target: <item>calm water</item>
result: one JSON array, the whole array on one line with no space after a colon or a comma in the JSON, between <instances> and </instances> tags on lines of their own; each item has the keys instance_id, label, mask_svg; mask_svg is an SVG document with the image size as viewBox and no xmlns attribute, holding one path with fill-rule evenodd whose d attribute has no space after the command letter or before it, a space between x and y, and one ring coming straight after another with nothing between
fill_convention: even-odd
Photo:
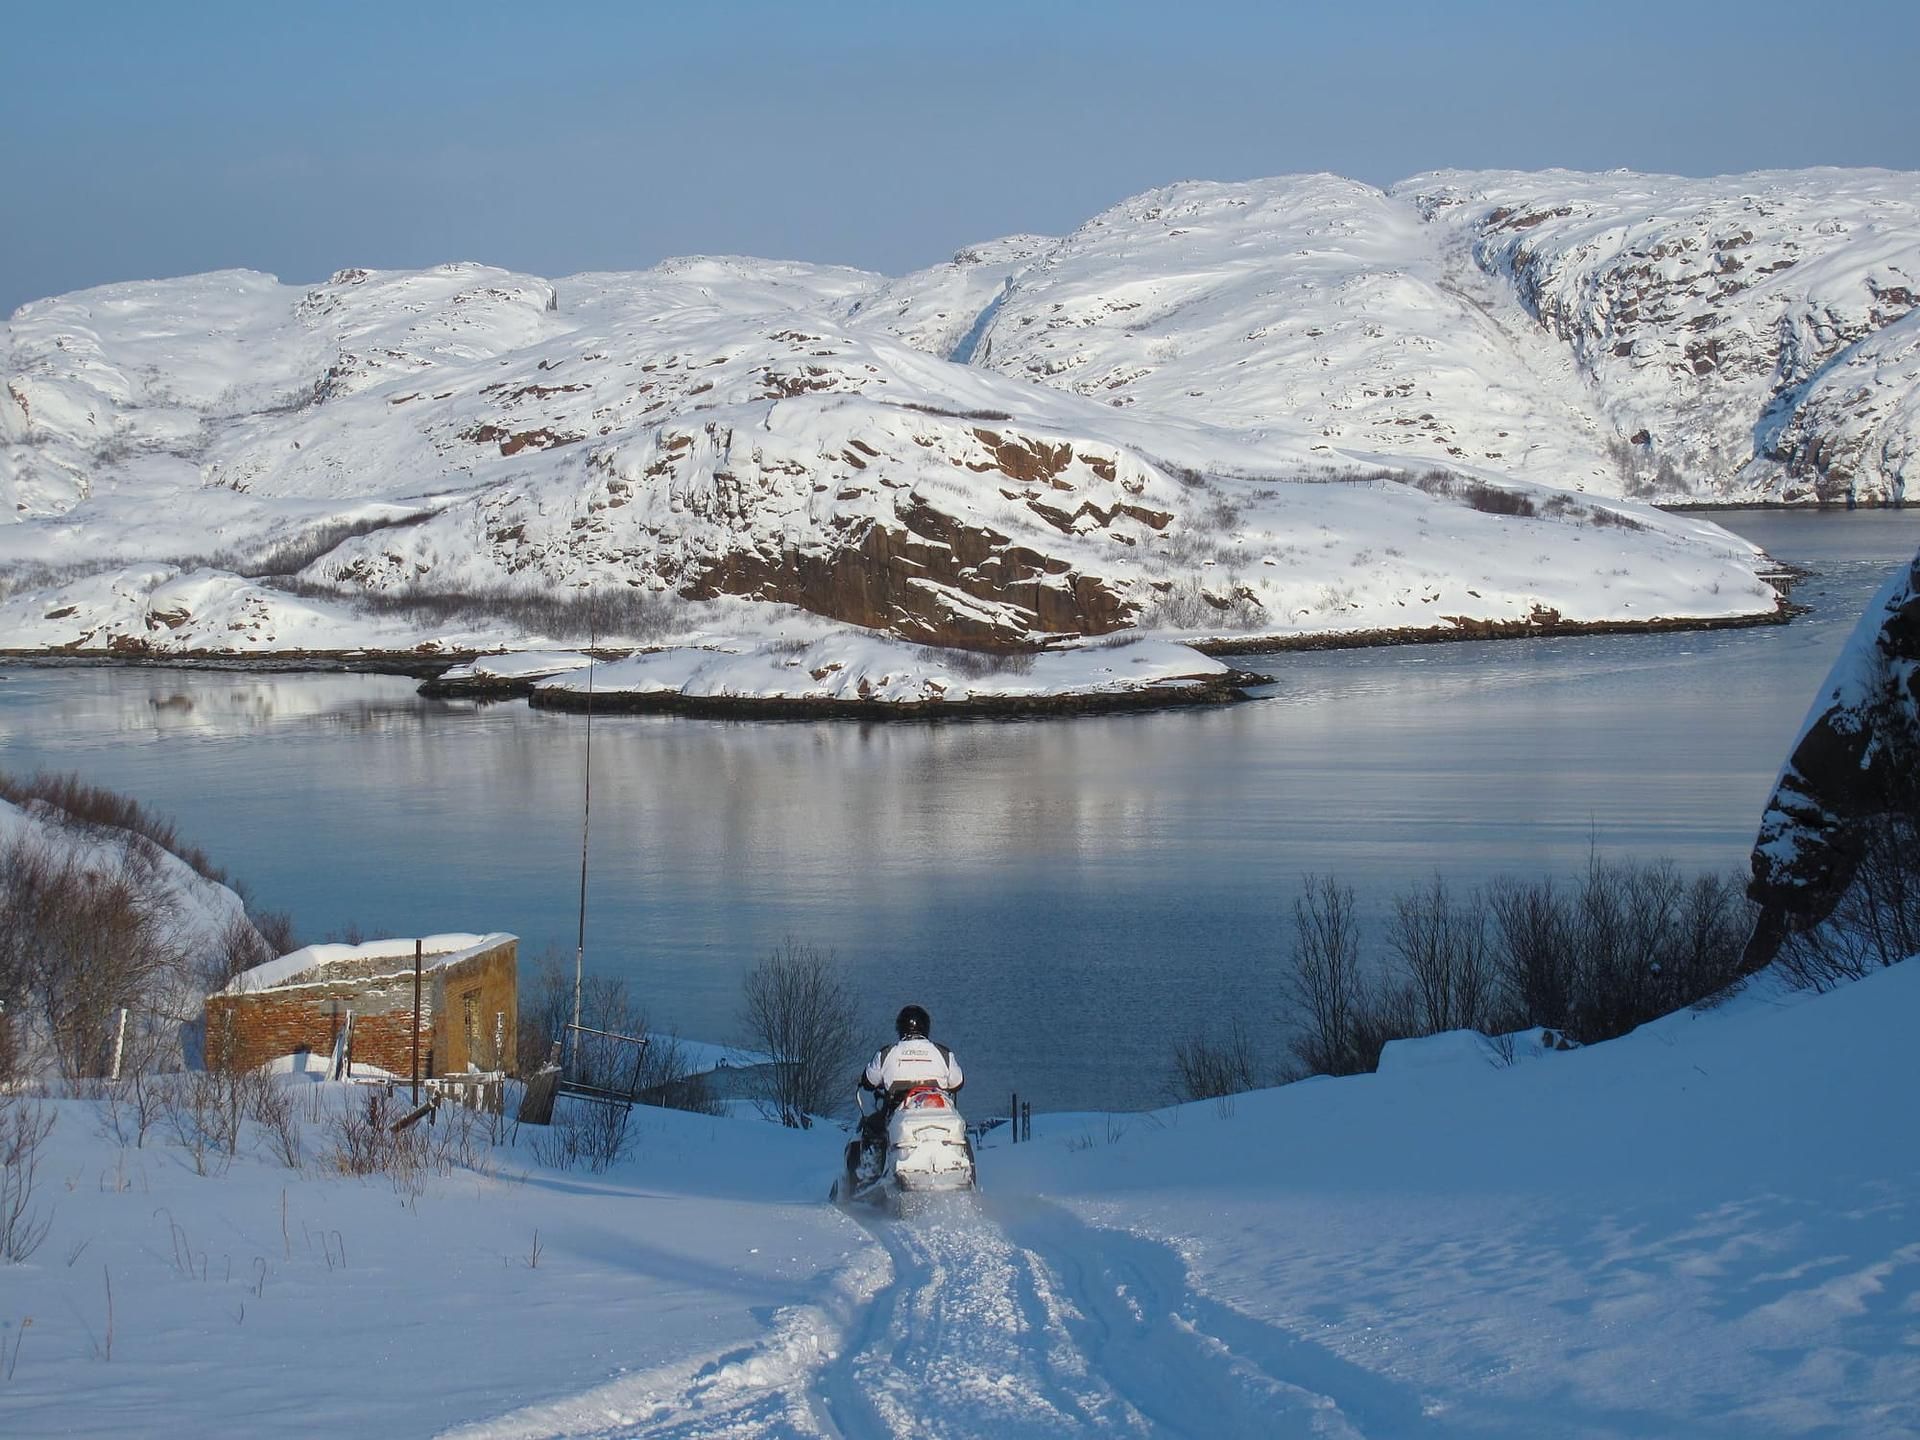
<instances>
[{"instance_id":1,"label":"calm water","mask_svg":"<svg viewBox=\"0 0 1920 1440\"><path fill-rule=\"evenodd\" d=\"M1742 516L1732 526L1776 554L1819 571L1796 595L1816 613L1782 629L1394 648L1256 660L1276 681L1260 702L1221 710L1059 721L888 725L718 722L645 716L596 719L588 967L629 978L657 1023L700 1038L737 1039L740 976L783 935L834 948L860 985L876 1043L901 1002L921 1001L969 1065L974 1110L988 1114L1015 1085L1041 1108L1135 1107L1163 1098L1172 1037L1230 1011L1275 1024L1292 897L1304 872L1335 870L1378 909L1395 888L1439 871L1462 882L1580 867L1591 846L1703 868L1741 866L1783 753L1834 653L1881 579L1920 548L1920 512ZM73 769L162 810L311 939L355 925L368 934L505 929L523 936L523 957L574 946L584 725L522 705L421 701L407 679L19 665L0 672L0 767Z\"/></svg>"}]
</instances>

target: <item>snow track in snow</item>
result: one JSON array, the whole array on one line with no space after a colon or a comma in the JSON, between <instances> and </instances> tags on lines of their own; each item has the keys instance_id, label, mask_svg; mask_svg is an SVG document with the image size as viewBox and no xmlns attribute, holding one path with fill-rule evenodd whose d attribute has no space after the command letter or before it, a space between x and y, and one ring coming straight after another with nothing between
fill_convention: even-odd
<instances>
[{"instance_id":1,"label":"snow track in snow","mask_svg":"<svg viewBox=\"0 0 1920 1440\"><path fill-rule=\"evenodd\" d=\"M1351 1440L1437 1430L1416 1401L1378 1377L1192 1292L1181 1257L1155 1240L1085 1225L1058 1207L1034 1199L979 1198L946 1200L905 1221L867 1221L875 1243L820 1304L778 1313L767 1338L748 1349L618 1380L585 1395L457 1432L472 1440L563 1435L719 1440L723 1437L807 1437L811 1440L879 1440L1086 1436L1322 1437Z\"/></svg>"}]
</instances>

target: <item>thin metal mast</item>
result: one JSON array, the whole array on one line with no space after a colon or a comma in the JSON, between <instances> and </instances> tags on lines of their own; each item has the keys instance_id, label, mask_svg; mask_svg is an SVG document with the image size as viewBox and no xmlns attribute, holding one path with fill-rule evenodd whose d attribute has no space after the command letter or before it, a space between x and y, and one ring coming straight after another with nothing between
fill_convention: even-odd
<instances>
[{"instance_id":1,"label":"thin metal mast","mask_svg":"<svg viewBox=\"0 0 1920 1440\"><path fill-rule=\"evenodd\" d=\"M594 649L597 644L597 629L593 592L589 589L588 596L589 616L588 679L583 790L583 812L578 924L572 1022L576 1030L581 1024L584 963L584 941L588 872L588 853L590 830L591 774L591 746L594 681Z\"/></svg>"}]
</instances>

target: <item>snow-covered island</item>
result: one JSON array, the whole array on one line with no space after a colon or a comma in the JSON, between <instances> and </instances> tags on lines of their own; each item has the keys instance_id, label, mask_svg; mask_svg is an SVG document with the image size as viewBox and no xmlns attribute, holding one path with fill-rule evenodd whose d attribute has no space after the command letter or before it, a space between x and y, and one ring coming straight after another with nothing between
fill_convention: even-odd
<instances>
[{"instance_id":1,"label":"snow-covered island","mask_svg":"<svg viewBox=\"0 0 1920 1440\"><path fill-rule=\"evenodd\" d=\"M1765 622L1782 614L1765 557L1704 519L1653 504L1900 502L1914 462L1920 371L1911 361L1920 180L1908 173L1820 170L1702 180L1627 174L1436 173L1383 190L1327 175L1173 186L1125 201L1062 239L1022 236L964 248L949 263L907 276L720 256L551 280L465 263L418 271L345 270L312 287L241 271L103 287L22 306L0 334L0 647L5 653L431 663L554 648L755 650L838 638L1034 657L1035 673L1073 670L1048 656L1122 633L1214 650L1577 629ZM647 693L677 663L647 659Z\"/></svg>"},{"instance_id":2,"label":"snow-covered island","mask_svg":"<svg viewBox=\"0 0 1920 1440\"><path fill-rule=\"evenodd\" d=\"M752 715L767 717L853 716L1012 715L1217 703L1244 697L1244 686L1267 683L1266 677L1243 674L1184 645L1125 636L1104 644L1032 653L1003 654L917 647L879 637L848 635L795 645L776 643L739 650L679 649L641 654L615 662L567 670L532 685L531 702L539 708Z\"/></svg>"}]
</instances>

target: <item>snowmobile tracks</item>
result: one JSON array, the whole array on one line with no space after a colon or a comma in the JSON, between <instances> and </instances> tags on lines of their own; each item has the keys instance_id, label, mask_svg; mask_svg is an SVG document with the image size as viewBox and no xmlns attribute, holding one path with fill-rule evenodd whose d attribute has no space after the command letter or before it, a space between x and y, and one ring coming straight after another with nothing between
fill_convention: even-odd
<instances>
[{"instance_id":1,"label":"snowmobile tracks","mask_svg":"<svg viewBox=\"0 0 1920 1440\"><path fill-rule=\"evenodd\" d=\"M954 1196L905 1221L866 1220L877 1245L822 1303L780 1313L768 1338L748 1350L615 1383L603 1391L481 1433L522 1435L591 1434L607 1437L792 1437L796 1440L1012 1440L1016 1437L1322 1437L1326 1440L1363 1440L1440 1430L1414 1399L1379 1377L1192 1292L1182 1259L1154 1240L1087 1226L1045 1201Z\"/></svg>"}]
</instances>

